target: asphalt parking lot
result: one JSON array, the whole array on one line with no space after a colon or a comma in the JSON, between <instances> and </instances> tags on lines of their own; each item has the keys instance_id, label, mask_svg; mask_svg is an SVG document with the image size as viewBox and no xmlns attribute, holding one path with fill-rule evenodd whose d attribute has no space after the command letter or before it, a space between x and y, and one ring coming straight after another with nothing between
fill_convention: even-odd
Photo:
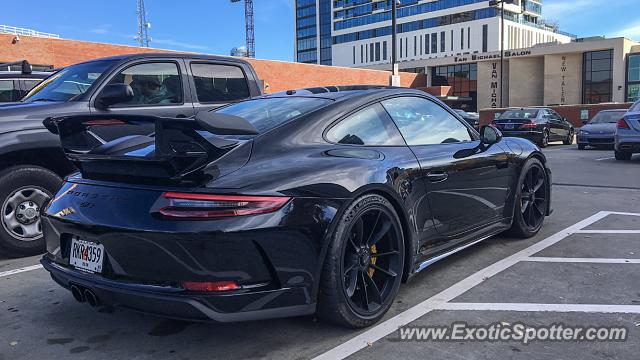
<instances>
[{"instance_id":1,"label":"asphalt parking lot","mask_svg":"<svg viewBox=\"0 0 640 360\"><path fill-rule=\"evenodd\" d=\"M637 359L640 352L640 162L640 155L629 162L616 162L611 150L578 151L575 146L554 145L545 150L554 176L554 213L538 236L524 241L501 237L493 238L437 263L403 286L395 303L381 324L360 332L333 327L309 317L231 324L195 324L106 309L97 310L76 302L69 292L59 287L37 266L39 257L20 259L0 259L0 360L61 358L122 359L276 358L287 359L325 358L384 359L388 358L481 359ZM621 326L630 330L626 342L536 342L526 345L516 342L433 341L398 341L398 327L407 324L414 326L446 326L461 322L479 325L495 323L525 323L534 327L561 323L574 326Z\"/></svg>"}]
</instances>

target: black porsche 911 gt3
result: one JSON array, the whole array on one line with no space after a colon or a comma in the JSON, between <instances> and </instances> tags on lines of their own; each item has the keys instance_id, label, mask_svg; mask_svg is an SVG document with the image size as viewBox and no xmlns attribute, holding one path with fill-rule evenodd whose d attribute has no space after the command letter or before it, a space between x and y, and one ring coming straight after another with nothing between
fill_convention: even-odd
<instances>
[{"instance_id":1,"label":"black porsche 911 gt3","mask_svg":"<svg viewBox=\"0 0 640 360\"><path fill-rule=\"evenodd\" d=\"M187 119L177 119L119 115L73 116L45 120L47 128L59 135L66 154L79 169L45 207L42 224L48 250L41 262L57 283L70 290L77 300L95 306L117 307L179 319L226 322L314 314L327 321L350 327L365 327L378 321L391 306L401 283L438 260L506 230L521 238L536 235L550 211L551 177L544 155L528 140L502 137L497 129L487 126L478 133L443 103L423 92L408 89L331 87L268 95L231 105Z\"/></svg>"}]
</instances>

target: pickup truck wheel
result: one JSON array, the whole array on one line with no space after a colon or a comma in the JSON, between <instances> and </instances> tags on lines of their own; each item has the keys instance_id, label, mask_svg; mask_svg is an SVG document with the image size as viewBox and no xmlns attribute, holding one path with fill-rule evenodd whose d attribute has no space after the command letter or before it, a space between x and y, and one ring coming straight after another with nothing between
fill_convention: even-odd
<instances>
[{"instance_id":1,"label":"pickup truck wheel","mask_svg":"<svg viewBox=\"0 0 640 360\"><path fill-rule=\"evenodd\" d=\"M62 179L50 170L35 166L17 166L3 170L0 174L0 195L1 213L0 221L2 225L0 229L0 251L5 255L13 257L36 255L45 251L45 244L42 233L40 215L43 204L55 194L62 184Z\"/></svg>"}]
</instances>

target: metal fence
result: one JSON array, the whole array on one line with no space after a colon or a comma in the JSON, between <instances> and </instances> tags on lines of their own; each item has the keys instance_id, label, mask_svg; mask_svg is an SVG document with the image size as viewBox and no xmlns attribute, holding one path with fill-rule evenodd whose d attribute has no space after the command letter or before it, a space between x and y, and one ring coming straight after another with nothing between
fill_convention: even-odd
<instances>
[{"instance_id":1,"label":"metal fence","mask_svg":"<svg viewBox=\"0 0 640 360\"><path fill-rule=\"evenodd\" d=\"M18 35L29 36L48 38L60 38L60 35L56 34L42 32L31 29L17 27L5 25L0 25L0 33L6 33Z\"/></svg>"}]
</instances>

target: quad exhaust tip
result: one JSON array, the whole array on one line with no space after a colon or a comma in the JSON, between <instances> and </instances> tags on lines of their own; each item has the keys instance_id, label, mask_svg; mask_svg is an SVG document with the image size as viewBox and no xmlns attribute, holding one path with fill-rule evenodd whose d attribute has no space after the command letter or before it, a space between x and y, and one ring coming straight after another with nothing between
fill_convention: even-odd
<instances>
[{"instance_id":1,"label":"quad exhaust tip","mask_svg":"<svg viewBox=\"0 0 640 360\"><path fill-rule=\"evenodd\" d=\"M76 285L71 285L70 289L74 299L81 303L85 302L86 300L86 298L82 289Z\"/></svg>"},{"instance_id":2,"label":"quad exhaust tip","mask_svg":"<svg viewBox=\"0 0 640 360\"><path fill-rule=\"evenodd\" d=\"M88 304L93 307L96 307L100 305L100 302L98 298L93 291L90 290L85 288L84 291L84 296Z\"/></svg>"},{"instance_id":3,"label":"quad exhaust tip","mask_svg":"<svg viewBox=\"0 0 640 360\"><path fill-rule=\"evenodd\" d=\"M74 299L81 303L87 302L91 307L96 307L100 305L100 301L96 294L91 290L87 288L76 285L70 285L70 289Z\"/></svg>"}]
</instances>

